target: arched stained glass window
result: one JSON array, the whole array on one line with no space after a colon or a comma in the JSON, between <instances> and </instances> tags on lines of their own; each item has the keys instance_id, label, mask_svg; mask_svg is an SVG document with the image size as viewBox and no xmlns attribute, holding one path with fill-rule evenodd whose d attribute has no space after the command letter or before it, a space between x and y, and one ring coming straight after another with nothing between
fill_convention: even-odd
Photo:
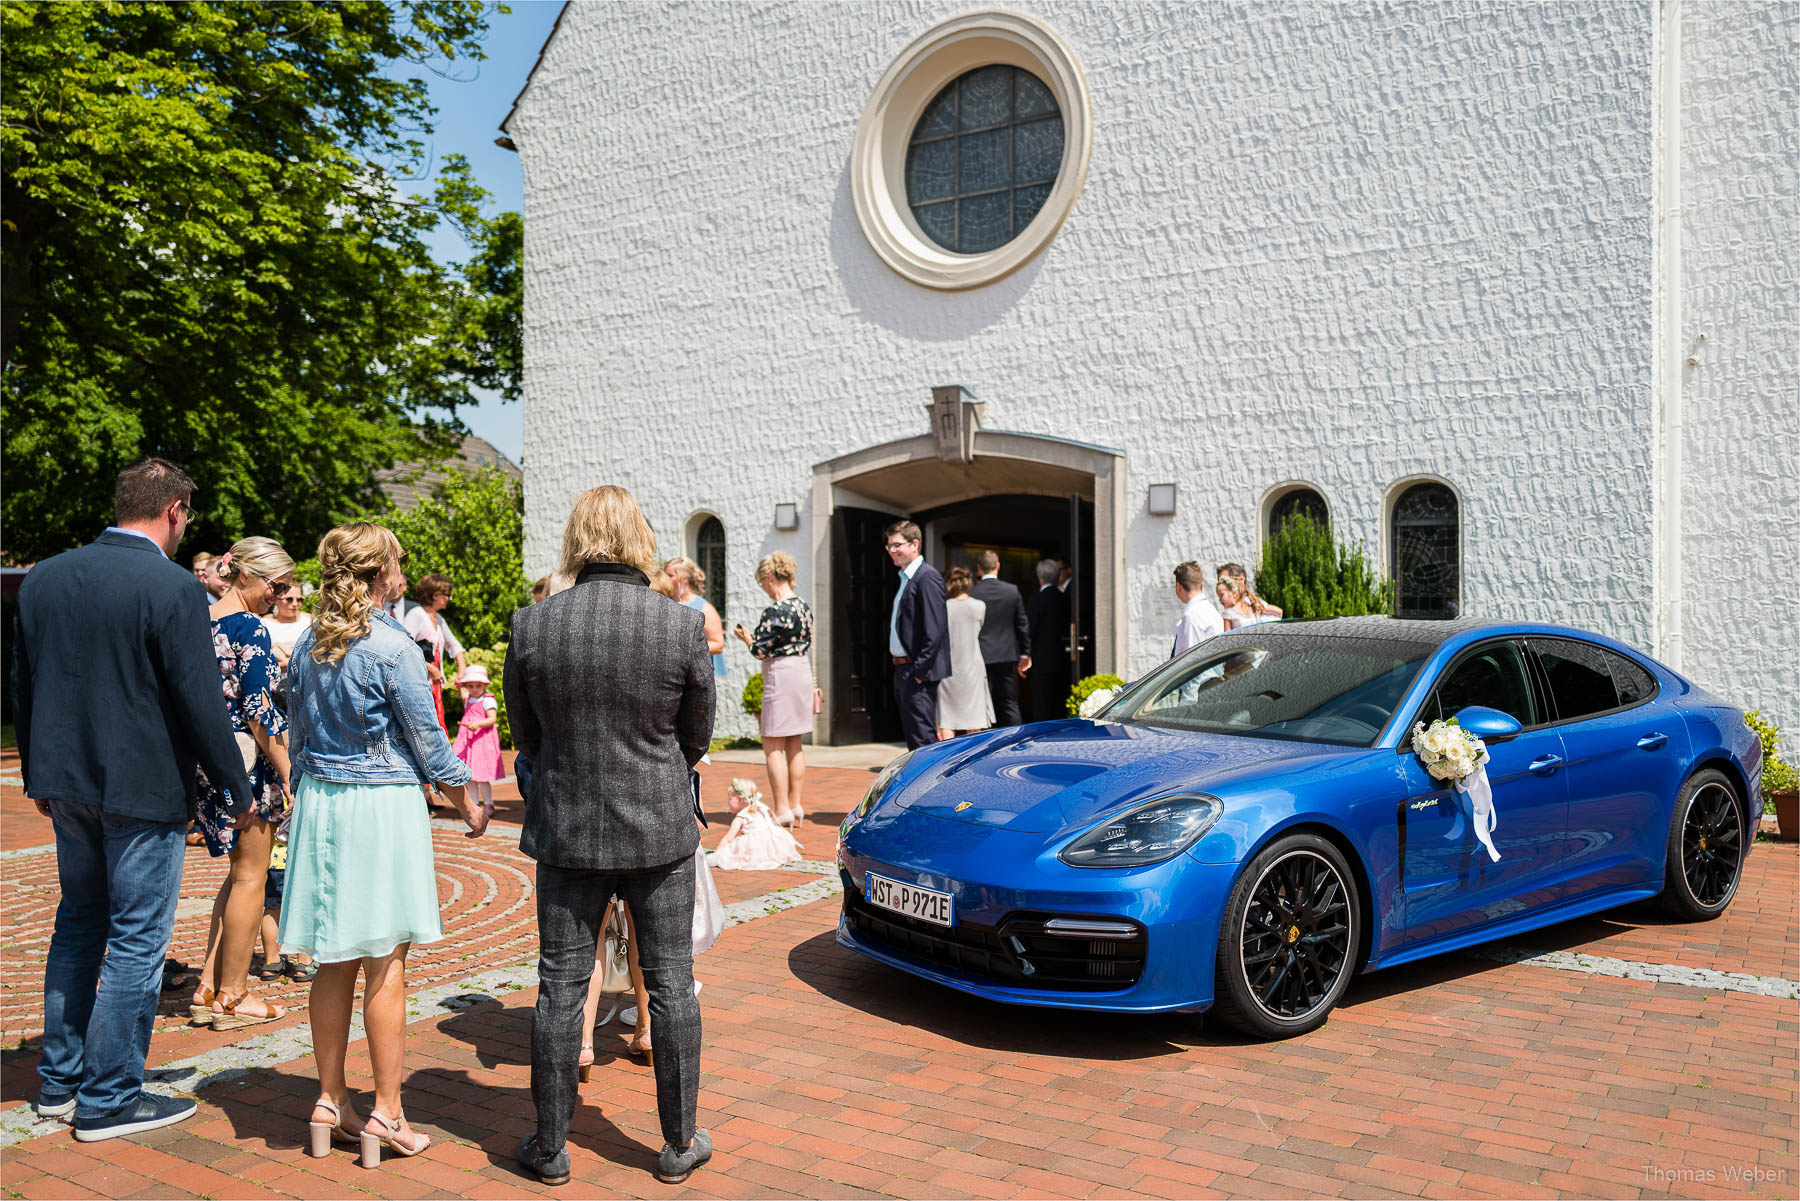
<instances>
[{"instance_id":1,"label":"arched stained glass window","mask_svg":"<svg viewBox=\"0 0 1800 1201\"><path fill-rule=\"evenodd\" d=\"M722 523L716 516L708 516L700 524L695 535L695 560L705 575L705 596L723 618L726 611L727 575L726 539Z\"/></svg>"},{"instance_id":2,"label":"arched stained glass window","mask_svg":"<svg viewBox=\"0 0 1800 1201\"><path fill-rule=\"evenodd\" d=\"M1053 91L1030 72L999 63L967 72L944 88L928 105L913 131L906 159L906 196L920 229L941 248L963 254L981 254L1005 245L1025 229L1047 200L1062 163L1065 126Z\"/></svg>"},{"instance_id":3,"label":"arched stained glass window","mask_svg":"<svg viewBox=\"0 0 1800 1201\"><path fill-rule=\"evenodd\" d=\"M1410 486L1394 500L1391 518L1391 560L1395 585L1396 616L1415 618L1451 618L1460 615L1459 506L1455 492L1441 483L1427 482Z\"/></svg>"},{"instance_id":4,"label":"arched stained glass window","mask_svg":"<svg viewBox=\"0 0 1800 1201\"><path fill-rule=\"evenodd\" d=\"M1329 514L1324 498L1316 491L1310 488L1295 488L1279 496L1271 507L1269 512L1268 535L1273 538L1289 519L1297 514L1304 513L1317 525L1329 528Z\"/></svg>"}]
</instances>

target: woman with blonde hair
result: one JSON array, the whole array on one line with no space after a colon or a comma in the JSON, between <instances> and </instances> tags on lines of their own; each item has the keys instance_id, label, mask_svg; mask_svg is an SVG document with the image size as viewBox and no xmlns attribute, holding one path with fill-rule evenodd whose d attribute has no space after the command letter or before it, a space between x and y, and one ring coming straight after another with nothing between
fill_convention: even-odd
<instances>
[{"instance_id":1,"label":"woman with blonde hair","mask_svg":"<svg viewBox=\"0 0 1800 1201\"><path fill-rule=\"evenodd\" d=\"M249 992L248 975L252 953L261 925L264 892L276 831L288 807L289 759L282 736L288 724L274 696L282 673L261 615L270 611L275 595L293 582L294 561L276 542L265 537L247 537L214 562L213 570L226 584L225 592L210 608L213 648L220 667L223 696L248 773L252 792L250 810L234 815L230 797L200 772L197 777L195 817L211 856L230 856L229 871L216 896L211 915L208 950L189 1009L191 1022L227 1031L278 1020L285 1010Z\"/></svg>"},{"instance_id":2,"label":"woman with blonde hair","mask_svg":"<svg viewBox=\"0 0 1800 1201\"><path fill-rule=\"evenodd\" d=\"M652 1066L663 1139L655 1176L677 1184L712 1155L710 1135L696 1127L702 1020L693 992L692 965L698 834L690 772L709 748L715 693L701 614L655 594L648 585L658 569L654 537L635 499L623 488L603 484L578 497L565 529L561 572L573 585L513 614L503 684L515 744L533 758L535 775L519 845L536 863L540 987L531 1040L531 1089L537 1125L516 1152L520 1167L545 1184L564 1184L570 1175L566 1141L578 1096L583 1011L606 907L615 895L627 903L657 1040Z\"/></svg>"},{"instance_id":3,"label":"woman with blonde hair","mask_svg":"<svg viewBox=\"0 0 1800 1201\"><path fill-rule=\"evenodd\" d=\"M665 563L665 572L674 583L673 600L702 613L705 620L705 634L712 659L715 679L722 679L726 673L724 650L725 640L721 614L704 595L706 573L697 563L687 557L678 557Z\"/></svg>"},{"instance_id":4,"label":"woman with blonde hair","mask_svg":"<svg viewBox=\"0 0 1800 1201\"><path fill-rule=\"evenodd\" d=\"M1217 567L1215 590L1218 597L1225 630L1230 630L1281 619L1283 610L1266 602L1250 588L1244 567L1235 563L1227 563Z\"/></svg>"},{"instance_id":5,"label":"woman with blonde hair","mask_svg":"<svg viewBox=\"0 0 1800 1201\"><path fill-rule=\"evenodd\" d=\"M784 826L796 825L804 819L802 796L805 769L801 738L813 728L817 691L810 659L813 623L809 607L794 592L798 565L791 554L779 550L766 556L757 564L755 579L774 602L764 610L753 636L740 622L733 631L762 665L763 695L759 723L777 822Z\"/></svg>"},{"instance_id":6,"label":"woman with blonde hair","mask_svg":"<svg viewBox=\"0 0 1800 1201\"><path fill-rule=\"evenodd\" d=\"M364 1167L377 1166L384 1145L404 1157L420 1154L432 1140L408 1127L399 1100L406 1018L405 963L409 947L442 939L429 817L419 802L420 787L445 791L476 838L484 832L488 816L464 794L471 771L457 759L435 715L426 665L404 628L382 608L405 591L403 548L386 527L361 521L329 531L318 547L322 584L314 622L295 644L288 681L293 764L299 773L280 932L282 954L306 953L319 965L308 1000L320 1091L309 1125L311 1155L325 1156L333 1140L359 1139ZM365 1123L351 1109L344 1065L358 970L365 978L363 1014L375 1085L375 1103Z\"/></svg>"}]
</instances>

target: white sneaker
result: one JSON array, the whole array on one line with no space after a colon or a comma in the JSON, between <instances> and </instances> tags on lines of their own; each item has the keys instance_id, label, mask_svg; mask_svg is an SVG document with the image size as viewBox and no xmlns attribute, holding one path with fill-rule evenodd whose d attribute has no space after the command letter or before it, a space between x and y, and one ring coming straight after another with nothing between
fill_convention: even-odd
<instances>
[{"instance_id":1,"label":"white sneaker","mask_svg":"<svg viewBox=\"0 0 1800 1201\"><path fill-rule=\"evenodd\" d=\"M638 1008L634 1005L623 1008L617 1019L620 1025L633 1027L637 1025ZM697 999L701 992L703 987L702 982L695 980L694 995Z\"/></svg>"}]
</instances>

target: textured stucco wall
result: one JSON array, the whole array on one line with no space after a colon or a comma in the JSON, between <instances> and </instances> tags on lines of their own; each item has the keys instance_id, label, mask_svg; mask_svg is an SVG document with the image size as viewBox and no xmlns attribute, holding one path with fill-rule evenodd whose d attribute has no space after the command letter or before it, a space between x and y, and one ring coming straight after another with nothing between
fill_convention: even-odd
<instances>
[{"instance_id":1,"label":"textured stucco wall","mask_svg":"<svg viewBox=\"0 0 1800 1201\"><path fill-rule=\"evenodd\" d=\"M1698 361L1683 372L1685 419L1682 536L1686 675L1735 702L1767 710L1788 732L1787 757L1800 758L1800 279L1795 278L1800 240L1800 4L1686 4L1682 26L1682 353Z\"/></svg>"},{"instance_id":2,"label":"textured stucco wall","mask_svg":"<svg viewBox=\"0 0 1800 1201\"><path fill-rule=\"evenodd\" d=\"M1393 480L1420 472L1446 476L1464 496L1465 613L1562 617L1649 647L1652 618L1653 11L1642 5L1278 5L1029 4L1073 45L1094 94L1093 169L1069 223L1045 253L1009 280L965 293L937 293L900 280L867 247L852 210L847 169L857 117L877 76L910 40L968 3L572 5L510 127L524 158L527 194L526 430L528 570L550 565L570 499L593 482L620 480L636 490L670 553L695 508L723 517L734 567L728 623L761 609L748 567L777 546L808 560L811 464L871 444L924 432L930 385L959 381L986 403L989 427L1066 436L1126 453L1128 609L1134 672L1162 657L1177 614L1168 572L1180 560L1254 559L1258 497L1278 480L1307 479L1326 494L1339 530L1378 553L1382 498ZM1183 484L1176 518L1147 515L1145 486L1172 478ZM774 504L801 503L802 530L773 531ZM732 694L750 666L734 641Z\"/></svg>"}]
</instances>

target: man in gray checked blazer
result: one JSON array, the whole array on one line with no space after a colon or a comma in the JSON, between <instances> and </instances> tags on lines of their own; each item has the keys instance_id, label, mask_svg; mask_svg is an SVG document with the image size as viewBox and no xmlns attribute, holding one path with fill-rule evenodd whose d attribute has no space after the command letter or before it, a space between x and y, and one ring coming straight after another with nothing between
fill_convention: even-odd
<instances>
[{"instance_id":1,"label":"man in gray checked blazer","mask_svg":"<svg viewBox=\"0 0 1800 1201\"><path fill-rule=\"evenodd\" d=\"M698 832L689 772L709 746L714 714L714 678L701 615L652 591L642 570L629 564L602 561L586 563L571 588L514 614L503 685L515 745L534 760L534 775L520 846L536 862L541 982L532 1035L531 1085L538 1130L520 1147L519 1163L546 1183L562 1183L570 1175L565 1144L576 1101L581 1015L607 903L615 893L630 905L656 1042L653 1060L659 1115L665 1141L656 1175L677 1183L711 1155L710 1136L695 1129L702 1026L692 978L692 924Z\"/></svg>"}]
</instances>

